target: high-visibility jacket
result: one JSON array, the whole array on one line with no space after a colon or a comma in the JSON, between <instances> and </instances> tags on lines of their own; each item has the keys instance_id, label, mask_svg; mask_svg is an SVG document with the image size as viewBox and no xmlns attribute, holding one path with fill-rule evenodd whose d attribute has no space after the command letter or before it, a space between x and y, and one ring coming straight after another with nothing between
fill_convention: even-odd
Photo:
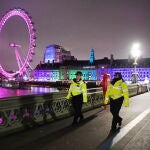
<instances>
[{"instance_id":1,"label":"high-visibility jacket","mask_svg":"<svg viewBox=\"0 0 150 150\"><path fill-rule=\"evenodd\" d=\"M124 98L124 104L127 108L129 105L129 98L128 87L126 83L121 79L117 81L116 81L114 85L111 84L111 82L108 86L108 89L107 89L105 97L104 104L108 104L109 102L109 98L113 98L111 99L115 100L123 96Z\"/></svg>"},{"instance_id":2,"label":"high-visibility jacket","mask_svg":"<svg viewBox=\"0 0 150 150\"><path fill-rule=\"evenodd\" d=\"M66 99L70 99L72 96L76 96L82 94L83 94L83 102L85 102L86 104L87 100L87 87L85 82L81 80L77 82L76 82L72 80L72 82L69 89L68 94L66 97Z\"/></svg>"}]
</instances>

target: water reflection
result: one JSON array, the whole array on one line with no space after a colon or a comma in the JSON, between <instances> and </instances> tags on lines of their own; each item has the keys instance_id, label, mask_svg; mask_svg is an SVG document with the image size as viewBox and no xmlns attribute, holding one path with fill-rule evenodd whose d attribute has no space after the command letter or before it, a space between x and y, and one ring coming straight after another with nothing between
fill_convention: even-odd
<instances>
[{"instance_id":1,"label":"water reflection","mask_svg":"<svg viewBox=\"0 0 150 150\"><path fill-rule=\"evenodd\" d=\"M52 88L38 87L31 87L31 91L37 94L44 93L58 92L60 91L56 88Z\"/></svg>"},{"instance_id":2,"label":"water reflection","mask_svg":"<svg viewBox=\"0 0 150 150\"><path fill-rule=\"evenodd\" d=\"M56 88L39 87L32 87L29 89L14 89L4 88L0 87L0 98L2 98L16 96L26 95L37 94L49 93L54 92L59 92L60 90Z\"/></svg>"}]
</instances>

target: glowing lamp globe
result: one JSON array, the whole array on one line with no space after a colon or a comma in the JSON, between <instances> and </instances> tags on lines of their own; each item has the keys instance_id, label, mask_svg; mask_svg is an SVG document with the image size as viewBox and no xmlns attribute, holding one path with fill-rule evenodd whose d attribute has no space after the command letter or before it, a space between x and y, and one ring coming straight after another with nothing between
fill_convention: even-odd
<instances>
[{"instance_id":1,"label":"glowing lamp globe","mask_svg":"<svg viewBox=\"0 0 150 150\"><path fill-rule=\"evenodd\" d=\"M138 58L141 54L140 48L140 44L138 43L134 43L136 44L133 44L131 51L131 55L135 58Z\"/></svg>"}]
</instances>

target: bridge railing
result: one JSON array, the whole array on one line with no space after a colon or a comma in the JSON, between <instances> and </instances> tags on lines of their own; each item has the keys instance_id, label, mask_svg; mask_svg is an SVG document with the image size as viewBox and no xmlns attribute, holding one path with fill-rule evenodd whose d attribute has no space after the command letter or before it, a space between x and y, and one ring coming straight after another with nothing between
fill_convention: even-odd
<instances>
[{"instance_id":1,"label":"bridge railing","mask_svg":"<svg viewBox=\"0 0 150 150\"><path fill-rule=\"evenodd\" d=\"M0 136L1 136L24 129L28 127L32 127L37 125L42 124L56 120L62 118L72 115L73 111L70 100L66 100L67 91L61 91L61 92L45 94L37 95L33 95L14 97L4 98L0 99ZM87 111L96 108L100 107L103 103L103 93L101 88L91 88L93 89L88 89L88 103L84 104L83 107L83 111ZM137 84L129 86L129 92L130 96L132 96L143 93L147 91L147 89L146 85L135 85Z\"/></svg>"}]
</instances>

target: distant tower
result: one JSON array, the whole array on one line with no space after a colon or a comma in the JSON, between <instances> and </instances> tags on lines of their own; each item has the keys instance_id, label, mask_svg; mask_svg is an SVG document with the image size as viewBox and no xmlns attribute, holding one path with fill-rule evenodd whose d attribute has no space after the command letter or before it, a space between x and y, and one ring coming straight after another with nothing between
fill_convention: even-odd
<instances>
[{"instance_id":1,"label":"distant tower","mask_svg":"<svg viewBox=\"0 0 150 150\"><path fill-rule=\"evenodd\" d=\"M93 49L90 51L90 61L89 59L90 63L93 63L95 60L95 53Z\"/></svg>"},{"instance_id":2,"label":"distant tower","mask_svg":"<svg viewBox=\"0 0 150 150\"><path fill-rule=\"evenodd\" d=\"M131 54L129 54L128 57L128 63L131 63Z\"/></svg>"},{"instance_id":3,"label":"distant tower","mask_svg":"<svg viewBox=\"0 0 150 150\"><path fill-rule=\"evenodd\" d=\"M112 66L114 59L114 57L112 53L110 56L110 65Z\"/></svg>"}]
</instances>

